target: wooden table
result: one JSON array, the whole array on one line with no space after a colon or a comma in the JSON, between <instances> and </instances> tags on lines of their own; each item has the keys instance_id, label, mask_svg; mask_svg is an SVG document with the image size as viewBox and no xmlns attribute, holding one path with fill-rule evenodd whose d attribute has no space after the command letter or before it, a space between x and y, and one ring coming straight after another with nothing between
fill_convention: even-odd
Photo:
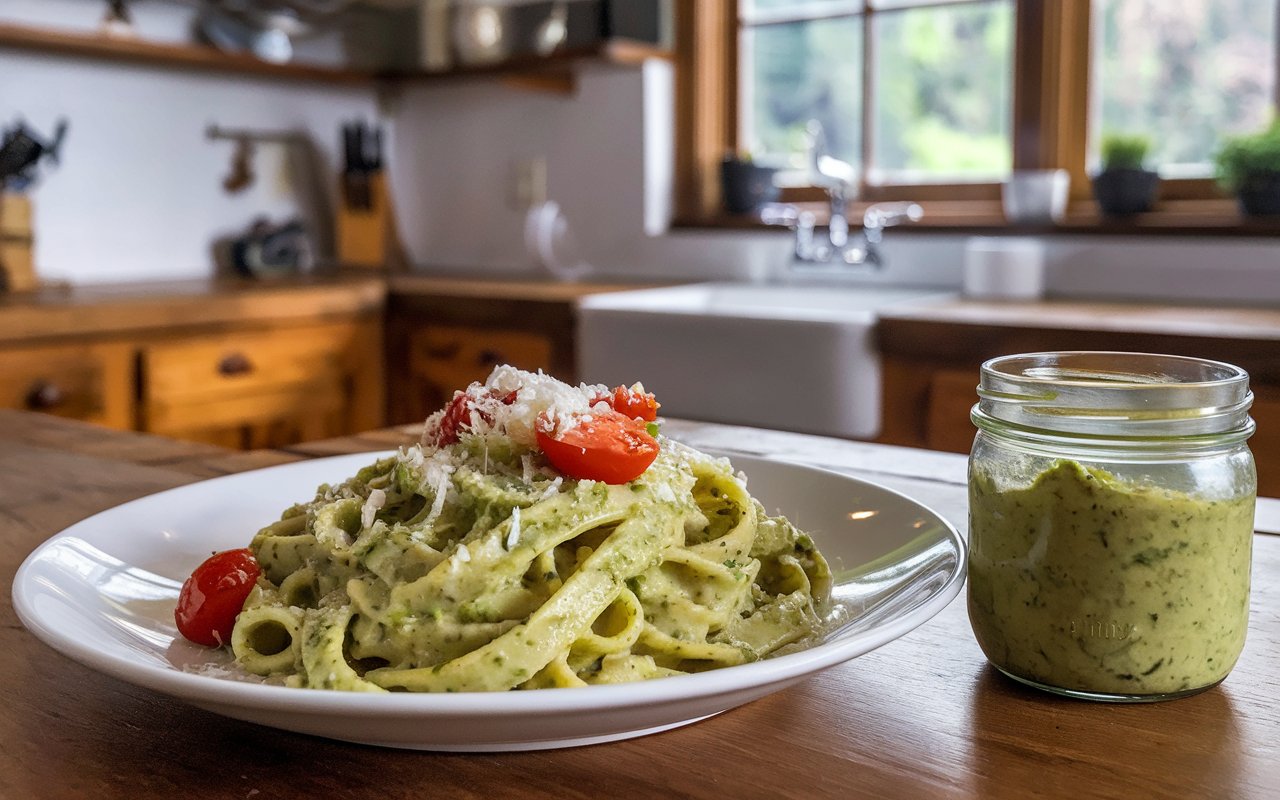
<instances>
[{"instance_id":1,"label":"wooden table","mask_svg":"<svg viewBox=\"0 0 1280 800\"><path fill-rule=\"evenodd\" d=\"M237 722L97 674L47 648L18 623L7 590L0 601L0 798L548 797L697 797L1264 798L1280 793L1280 536L1256 535L1249 641L1238 666L1220 687L1187 699L1152 705L1111 706L1061 699L1022 688L988 667L970 632L962 598L908 636L767 698L685 728L634 740L567 750L504 754L432 754L351 745ZM38 543L78 519L126 500L210 476L321 455L388 448L414 436L409 428L273 451L238 453L15 412L0 413L0 574L9 586L20 562ZM672 421L666 430L693 445L728 447L824 464L904 490L964 526L964 457L789 434ZM1280 520L1280 501L1260 501L1261 520Z\"/></svg>"}]
</instances>

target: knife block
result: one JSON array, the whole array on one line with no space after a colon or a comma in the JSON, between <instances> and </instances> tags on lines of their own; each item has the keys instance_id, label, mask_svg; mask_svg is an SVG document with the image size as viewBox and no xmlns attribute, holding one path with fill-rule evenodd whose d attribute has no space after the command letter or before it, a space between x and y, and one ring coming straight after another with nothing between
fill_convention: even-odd
<instances>
[{"instance_id":1,"label":"knife block","mask_svg":"<svg viewBox=\"0 0 1280 800\"><path fill-rule=\"evenodd\" d=\"M0 192L0 291L17 292L33 291L40 286L34 267L33 254L34 239L33 235L31 201L26 195Z\"/></svg>"},{"instance_id":2,"label":"knife block","mask_svg":"<svg viewBox=\"0 0 1280 800\"><path fill-rule=\"evenodd\" d=\"M341 192L335 228L336 248L337 259L340 265L372 269L389 269L396 248L394 222L385 174L377 171L368 176L368 188L369 208L353 207L345 192Z\"/></svg>"}]
</instances>

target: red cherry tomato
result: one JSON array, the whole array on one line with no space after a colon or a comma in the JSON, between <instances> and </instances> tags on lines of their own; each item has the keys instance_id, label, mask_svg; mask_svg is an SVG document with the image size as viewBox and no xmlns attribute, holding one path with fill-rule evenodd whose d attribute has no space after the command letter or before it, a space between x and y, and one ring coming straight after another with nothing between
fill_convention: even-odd
<instances>
[{"instance_id":1,"label":"red cherry tomato","mask_svg":"<svg viewBox=\"0 0 1280 800\"><path fill-rule=\"evenodd\" d=\"M590 480L598 480L610 484L622 484L638 478L652 463L658 454L659 446L657 440L647 432L645 422L614 412L593 412L589 416L557 436L553 435L554 425L543 415L534 427L538 444L554 467L569 477Z\"/></svg>"},{"instance_id":2,"label":"red cherry tomato","mask_svg":"<svg viewBox=\"0 0 1280 800\"><path fill-rule=\"evenodd\" d=\"M458 391L445 408L445 412L440 421L435 440L436 447L444 447L459 441L460 432L472 428L472 410L488 424L492 424L494 416L486 407L496 404L511 405L517 399L517 392L511 391L503 396L490 389L485 395L475 396L468 392Z\"/></svg>"},{"instance_id":3,"label":"red cherry tomato","mask_svg":"<svg viewBox=\"0 0 1280 800\"><path fill-rule=\"evenodd\" d=\"M197 567L183 585L175 610L175 620L180 633L193 642L212 647L218 647L228 643L235 620L261 572L259 565L249 549L238 549L216 553Z\"/></svg>"},{"instance_id":4,"label":"red cherry tomato","mask_svg":"<svg viewBox=\"0 0 1280 800\"><path fill-rule=\"evenodd\" d=\"M437 446L442 447L458 442L459 430L465 422L469 428L469 419L468 396L459 390L445 407L444 414L440 421L435 441Z\"/></svg>"},{"instance_id":5,"label":"red cherry tomato","mask_svg":"<svg viewBox=\"0 0 1280 800\"><path fill-rule=\"evenodd\" d=\"M659 405L653 393L643 393L624 386L619 386L614 389L612 396L609 400L611 406L620 413L631 418L636 418L649 422L656 421Z\"/></svg>"}]
</instances>

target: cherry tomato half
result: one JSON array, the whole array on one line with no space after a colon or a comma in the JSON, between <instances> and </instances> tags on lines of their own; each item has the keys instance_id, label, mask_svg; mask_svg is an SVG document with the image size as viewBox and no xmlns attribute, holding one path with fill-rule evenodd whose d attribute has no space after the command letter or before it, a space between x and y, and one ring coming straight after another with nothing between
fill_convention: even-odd
<instances>
[{"instance_id":1,"label":"cherry tomato half","mask_svg":"<svg viewBox=\"0 0 1280 800\"><path fill-rule=\"evenodd\" d=\"M486 406L491 407L496 404L511 405L517 399L517 392L513 391L501 396L495 390L490 390L485 394L476 397L471 392L457 391L447 406L438 426L435 442L436 446L443 447L458 442L461 431L472 429L472 410L488 424L492 424L494 417L490 410L486 410Z\"/></svg>"},{"instance_id":2,"label":"cherry tomato half","mask_svg":"<svg viewBox=\"0 0 1280 800\"><path fill-rule=\"evenodd\" d=\"M658 454L659 446L657 440L647 432L645 422L617 412L592 412L589 417L553 438L553 424L543 416L535 426L537 442L553 466L571 478L602 481L609 484L622 484L639 477L652 463Z\"/></svg>"},{"instance_id":3,"label":"cherry tomato half","mask_svg":"<svg viewBox=\"0 0 1280 800\"><path fill-rule=\"evenodd\" d=\"M193 642L212 647L219 647L229 642L234 623L248 595L253 588L261 571L252 552L246 548L216 553L197 567L183 585L175 610L175 620L180 633Z\"/></svg>"},{"instance_id":4,"label":"cherry tomato half","mask_svg":"<svg viewBox=\"0 0 1280 800\"><path fill-rule=\"evenodd\" d=\"M659 405L653 393L643 393L624 386L619 386L614 389L612 396L608 399L611 406L618 412L630 418L636 418L649 422L656 421Z\"/></svg>"}]
</instances>

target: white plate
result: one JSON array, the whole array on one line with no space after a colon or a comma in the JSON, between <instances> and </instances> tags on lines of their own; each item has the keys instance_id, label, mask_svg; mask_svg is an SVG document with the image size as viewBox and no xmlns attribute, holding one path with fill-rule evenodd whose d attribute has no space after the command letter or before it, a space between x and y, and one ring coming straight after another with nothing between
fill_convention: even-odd
<instances>
[{"instance_id":1,"label":"white plate","mask_svg":"<svg viewBox=\"0 0 1280 800\"><path fill-rule=\"evenodd\" d=\"M749 488L771 512L780 510L811 534L837 574L837 598L855 612L847 623L808 650L705 673L620 685L498 693L370 695L267 685L202 667L228 662L227 654L188 643L176 634L172 610L183 579L212 551L246 546L255 531L292 502L311 498L318 483L343 480L379 455L366 453L297 463L214 479L141 498L83 520L45 542L28 557L14 578L13 597L18 616L37 637L77 661L119 679L162 692L220 714L265 725L349 741L413 749L475 751L526 750L583 745L638 736L690 723L780 690L817 671L871 651L924 623L958 594L964 575L966 547L954 528L932 511L891 490L840 474L788 463L734 455L733 463L749 475Z\"/></svg>"}]
</instances>

